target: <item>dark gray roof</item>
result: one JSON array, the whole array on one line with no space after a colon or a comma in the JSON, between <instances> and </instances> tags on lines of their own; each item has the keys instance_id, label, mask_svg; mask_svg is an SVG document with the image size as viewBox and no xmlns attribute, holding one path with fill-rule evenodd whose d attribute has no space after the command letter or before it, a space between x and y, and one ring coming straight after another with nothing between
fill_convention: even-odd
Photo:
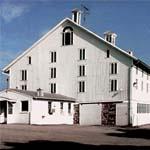
<instances>
[{"instance_id":1,"label":"dark gray roof","mask_svg":"<svg viewBox=\"0 0 150 150\"><path fill-rule=\"evenodd\" d=\"M75 102L75 98L70 97L59 94L53 94L46 92L43 93L43 96L38 96L36 91L30 91L26 90L25 92L25 90L13 89L7 89L7 91L12 91L22 94L29 96L30 96L34 99L39 100L43 99L41 100L49 100L60 101L64 101Z\"/></svg>"}]
</instances>

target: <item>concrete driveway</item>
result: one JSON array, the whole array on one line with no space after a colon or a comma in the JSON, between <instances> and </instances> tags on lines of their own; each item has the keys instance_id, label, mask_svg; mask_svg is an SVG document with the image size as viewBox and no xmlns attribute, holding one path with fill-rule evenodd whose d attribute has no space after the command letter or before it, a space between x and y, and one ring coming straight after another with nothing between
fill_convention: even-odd
<instances>
[{"instance_id":1,"label":"concrete driveway","mask_svg":"<svg viewBox=\"0 0 150 150\"><path fill-rule=\"evenodd\" d=\"M36 149L34 148L43 149L50 149L52 150L60 148L63 149L68 149L70 150L74 148L83 150L115 150L150 150L150 130L149 126L145 127L137 128L129 128L113 127L91 126L81 126L75 125L77 126L61 125L40 126L32 125L0 125L0 149L27 149L31 148Z\"/></svg>"}]
</instances>

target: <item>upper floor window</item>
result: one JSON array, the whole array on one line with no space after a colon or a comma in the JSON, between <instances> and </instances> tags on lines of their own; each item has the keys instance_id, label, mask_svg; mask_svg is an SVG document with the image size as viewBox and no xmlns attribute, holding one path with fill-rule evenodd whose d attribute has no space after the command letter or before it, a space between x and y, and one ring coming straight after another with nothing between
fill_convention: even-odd
<instances>
[{"instance_id":1,"label":"upper floor window","mask_svg":"<svg viewBox=\"0 0 150 150\"><path fill-rule=\"evenodd\" d=\"M85 49L80 49L79 54L79 60L85 60Z\"/></svg>"},{"instance_id":2,"label":"upper floor window","mask_svg":"<svg viewBox=\"0 0 150 150\"><path fill-rule=\"evenodd\" d=\"M79 76L85 76L85 66L84 65L80 65L79 68Z\"/></svg>"},{"instance_id":3,"label":"upper floor window","mask_svg":"<svg viewBox=\"0 0 150 150\"><path fill-rule=\"evenodd\" d=\"M56 93L56 83L51 83L50 86L50 92L52 93Z\"/></svg>"},{"instance_id":4,"label":"upper floor window","mask_svg":"<svg viewBox=\"0 0 150 150\"><path fill-rule=\"evenodd\" d=\"M110 73L113 74L117 74L117 63L111 63L110 66Z\"/></svg>"},{"instance_id":5,"label":"upper floor window","mask_svg":"<svg viewBox=\"0 0 150 150\"><path fill-rule=\"evenodd\" d=\"M138 67L136 67L136 74L138 74Z\"/></svg>"},{"instance_id":6,"label":"upper floor window","mask_svg":"<svg viewBox=\"0 0 150 150\"><path fill-rule=\"evenodd\" d=\"M51 57L51 63L57 62L56 61L56 52L50 52L51 54L50 53Z\"/></svg>"},{"instance_id":7,"label":"upper floor window","mask_svg":"<svg viewBox=\"0 0 150 150\"><path fill-rule=\"evenodd\" d=\"M149 90L149 84L148 83L146 84L147 88L146 86L147 92L148 94Z\"/></svg>"},{"instance_id":8,"label":"upper floor window","mask_svg":"<svg viewBox=\"0 0 150 150\"><path fill-rule=\"evenodd\" d=\"M142 80L141 82L141 91L143 91L143 84L144 84Z\"/></svg>"},{"instance_id":9,"label":"upper floor window","mask_svg":"<svg viewBox=\"0 0 150 150\"><path fill-rule=\"evenodd\" d=\"M31 64L31 56L28 56L28 64Z\"/></svg>"},{"instance_id":10,"label":"upper floor window","mask_svg":"<svg viewBox=\"0 0 150 150\"><path fill-rule=\"evenodd\" d=\"M111 81L110 85L112 86L110 87L111 89L109 90L113 91L117 91L118 87L117 83L118 85L117 80L111 80L110 83Z\"/></svg>"},{"instance_id":11,"label":"upper floor window","mask_svg":"<svg viewBox=\"0 0 150 150\"><path fill-rule=\"evenodd\" d=\"M27 70L21 70L21 79L22 81L26 81L27 79Z\"/></svg>"},{"instance_id":12,"label":"upper floor window","mask_svg":"<svg viewBox=\"0 0 150 150\"><path fill-rule=\"evenodd\" d=\"M73 29L70 27L65 27L63 30L62 41L62 45L72 45L73 43Z\"/></svg>"},{"instance_id":13,"label":"upper floor window","mask_svg":"<svg viewBox=\"0 0 150 150\"><path fill-rule=\"evenodd\" d=\"M110 50L107 50L107 58L111 57L110 56Z\"/></svg>"},{"instance_id":14,"label":"upper floor window","mask_svg":"<svg viewBox=\"0 0 150 150\"><path fill-rule=\"evenodd\" d=\"M51 78L56 78L56 68L51 68Z\"/></svg>"},{"instance_id":15,"label":"upper floor window","mask_svg":"<svg viewBox=\"0 0 150 150\"><path fill-rule=\"evenodd\" d=\"M79 92L85 92L85 81L80 81L79 84Z\"/></svg>"}]
</instances>

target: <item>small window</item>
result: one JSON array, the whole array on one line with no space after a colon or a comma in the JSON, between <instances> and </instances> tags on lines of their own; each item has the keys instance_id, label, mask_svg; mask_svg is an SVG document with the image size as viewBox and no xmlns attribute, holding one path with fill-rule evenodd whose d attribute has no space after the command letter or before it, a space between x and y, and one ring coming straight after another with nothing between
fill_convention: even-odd
<instances>
[{"instance_id":1,"label":"small window","mask_svg":"<svg viewBox=\"0 0 150 150\"><path fill-rule=\"evenodd\" d=\"M53 114L52 111L52 102L48 102L48 112L50 115Z\"/></svg>"},{"instance_id":2,"label":"small window","mask_svg":"<svg viewBox=\"0 0 150 150\"><path fill-rule=\"evenodd\" d=\"M79 92L85 92L85 81L80 81L79 84Z\"/></svg>"},{"instance_id":3,"label":"small window","mask_svg":"<svg viewBox=\"0 0 150 150\"><path fill-rule=\"evenodd\" d=\"M143 81L141 81L141 91L143 91Z\"/></svg>"},{"instance_id":4,"label":"small window","mask_svg":"<svg viewBox=\"0 0 150 150\"><path fill-rule=\"evenodd\" d=\"M111 69L110 70L111 74L117 74L117 69L118 71L117 67L117 63L111 63L110 66Z\"/></svg>"},{"instance_id":5,"label":"small window","mask_svg":"<svg viewBox=\"0 0 150 150\"><path fill-rule=\"evenodd\" d=\"M23 90L27 90L27 85L21 85L21 89Z\"/></svg>"},{"instance_id":6,"label":"small window","mask_svg":"<svg viewBox=\"0 0 150 150\"><path fill-rule=\"evenodd\" d=\"M107 50L107 58L111 57L110 56L110 50Z\"/></svg>"},{"instance_id":7,"label":"small window","mask_svg":"<svg viewBox=\"0 0 150 150\"><path fill-rule=\"evenodd\" d=\"M149 91L149 86L148 82L146 86L147 92L148 94Z\"/></svg>"},{"instance_id":8,"label":"small window","mask_svg":"<svg viewBox=\"0 0 150 150\"><path fill-rule=\"evenodd\" d=\"M31 64L31 56L29 56L28 59L28 64Z\"/></svg>"},{"instance_id":9,"label":"small window","mask_svg":"<svg viewBox=\"0 0 150 150\"><path fill-rule=\"evenodd\" d=\"M51 54L51 63L55 63L56 61L56 52L50 52Z\"/></svg>"},{"instance_id":10,"label":"small window","mask_svg":"<svg viewBox=\"0 0 150 150\"><path fill-rule=\"evenodd\" d=\"M138 76L138 67L136 67L136 73Z\"/></svg>"},{"instance_id":11,"label":"small window","mask_svg":"<svg viewBox=\"0 0 150 150\"><path fill-rule=\"evenodd\" d=\"M28 111L28 101L22 101L21 104L21 111L23 112L24 111Z\"/></svg>"},{"instance_id":12,"label":"small window","mask_svg":"<svg viewBox=\"0 0 150 150\"><path fill-rule=\"evenodd\" d=\"M62 114L63 111L63 102L60 102L60 108Z\"/></svg>"},{"instance_id":13,"label":"small window","mask_svg":"<svg viewBox=\"0 0 150 150\"><path fill-rule=\"evenodd\" d=\"M142 77L144 77L144 71L142 71Z\"/></svg>"},{"instance_id":14,"label":"small window","mask_svg":"<svg viewBox=\"0 0 150 150\"><path fill-rule=\"evenodd\" d=\"M13 104L9 102L8 103L8 114L13 114Z\"/></svg>"},{"instance_id":15,"label":"small window","mask_svg":"<svg viewBox=\"0 0 150 150\"><path fill-rule=\"evenodd\" d=\"M68 103L68 113L71 113L71 103Z\"/></svg>"},{"instance_id":16,"label":"small window","mask_svg":"<svg viewBox=\"0 0 150 150\"><path fill-rule=\"evenodd\" d=\"M111 87L110 87L112 92L115 91L117 91L118 85L117 84L117 80L111 80L111 85L110 83Z\"/></svg>"},{"instance_id":17,"label":"small window","mask_svg":"<svg viewBox=\"0 0 150 150\"><path fill-rule=\"evenodd\" d=\"M56 68L51 68L51 78L56 78Z\"/></svg>"},{"instance_id":18,"label":"small window","mask_svg":"<svg viewBox=\"0 0 150 150\"><path fill-rule=\"evenodd\" d=\"M27 79L27 70L21 70L21 79L22 81L26 81Z\"/></svg>"},{"instance_id":19,"label":"small window","mask_svg":"<svg viewBox=\"0 0 150 150\"><path fill-rule=\"evenodd\" d=\"M51 83L50 86L50 92L52 93L56 93L56 83Z\"/></svg>"},{"instance_id":20,"label":"small window","mask_svg":"<svg viewBox=\"0 0 150 150\"><path fill-rule=\"evenodd\" d=\"M80 65L79 68L79 76L85 76L85 66L84 65Z\"/></svg>"},{"instance_id":21,"label":"small window","mask_svg":"<svg viewBox=\"0 0 150 150\"><path fill-rule=\"evenodd\" d=\"M79 54L79 60L85 60L85 49L80 49Z\"/></svg>"},{"instance_id":22,"label":"small window","mask_svg":"<svg viewBox=\"0 0 150 150\"><path fill-rule=\"evenodd\" d=\"M72 45L73 43L73 29L70 27L65 27L63 30L62 44L63 45Z\"/></svg>"}]
</instances>

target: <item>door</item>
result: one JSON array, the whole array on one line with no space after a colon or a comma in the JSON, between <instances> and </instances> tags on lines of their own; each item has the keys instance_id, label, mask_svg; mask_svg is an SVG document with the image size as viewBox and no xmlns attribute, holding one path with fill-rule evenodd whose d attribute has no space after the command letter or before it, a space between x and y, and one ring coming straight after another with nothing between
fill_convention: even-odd
<instances>
[{"instance_id":1,"label":"door","mask_svg":"<svg viewBox=\"0 0 150 150\"><path fill-rule=\"evenodd\" d=\"M79 111L79 104L75 104L74 107L74 115L73 120L74 124L79 124L79 114L80 116Z\"/></svg>"},{"instance_id":2,"label":"door","mask_svg":"<svg viewBox=\"0 0 150 150\"><path fill-rule=\"evenodd\" d=\"M105 126L109 125L107 126L112 126L116 125L116 104L114 103L103 103L102 106L102 125L107 125Z\"/></svg>"},{"instance_id":3,"label":"door","mask_svg":"<svg viewBox=\"0 0 150 150\"><path fill-rule=\"evenodd\" d=\"M1 101L0 104L0 123L7 123L7 101Z\"/></svg>"}]
</instances>

